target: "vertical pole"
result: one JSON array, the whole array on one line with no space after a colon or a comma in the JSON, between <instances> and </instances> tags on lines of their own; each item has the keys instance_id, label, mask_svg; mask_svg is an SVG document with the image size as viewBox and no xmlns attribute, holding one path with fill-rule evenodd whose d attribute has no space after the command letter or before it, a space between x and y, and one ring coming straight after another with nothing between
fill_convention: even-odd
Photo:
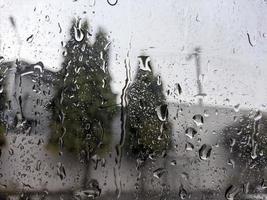
<instances>
[{"instance_id":1,"label":"vertical pole","mask_svg":"<svg viewBox=\"0 0 267 200\"><path fill-rule=\"evenodd\" d=\"M197 89L197 95L195 96L199 96L201 95L202 97L203 93L203 88L200 78L201 72L200 55L200 51L201 51L200 47L196 47L194 50L194 52L188 56L188 60L192 59L193 56L195 59L196 67ZM198 98L198 103L201 107L203 104L203 100L202 98Z\"/></svg>"}]
</instances>

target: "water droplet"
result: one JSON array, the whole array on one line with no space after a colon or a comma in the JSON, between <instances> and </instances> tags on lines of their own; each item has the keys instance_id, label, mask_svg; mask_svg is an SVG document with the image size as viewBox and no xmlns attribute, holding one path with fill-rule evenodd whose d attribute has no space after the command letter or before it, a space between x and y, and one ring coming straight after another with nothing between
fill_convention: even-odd
<instances>
[{"instance_id":1,"label":"water droplet","mask_svg":"<svg viewBox=\"0 0 267 200\"><path fill-rule=\"evenodd\" d=\"M248 194L249 190L249 184L250 186L249 182L245 183L243 185L243 192L246 194Z\"/></svg>"},{"instance_id":2,"label":"water droplet","mask_svg":"<svg viewBox=\"0 0 267 200\"><path fill-rule=\"evenodd\" d=\"M169 163L173 166L175 166L177 164L176 160L173 160Z\"/></svg>"},{"instance_id":3,"label":"water droplet","mask_svg":"<svg viewBox=\"0 0 267 200\"><path fill-rule=\"evenodd\" d=\"M36 166L36 170L39 171L40 171L41 167L41 162L42 161L38 160Z\"/></svg>"},{"instance_id":4,"label":"water droplet","mask_svg":"<svg viewBox=\"0 0 267 200\"><path fill-rule=\"evenodd\" d=\"M211 146L207 144L203 144L200 149L199 152L199 156L201 160L208 160L211 154L212 147Z\"/></svg>"},{"instance_id":5,"label":"water droplet","mask_svg":"<svg viewBox=\"0 0 267 200\"><path fill-rule=\"evenodd\" d=\"M4 86L2 84L0 87L0 94L3 93L4 89Z\"/></svg>"},{"instance_id":6,"label":"water droplet","mask_svg":"<svg viewBox=\"0 0 267 200\"><path fill-rule=\"evenodd\" d=\"M61 41L61 45L62 47L66 47L66 42L62 41Z\"/></svg>"},{"instance_id":7,"label":"water droplet","mask_svg":"<svg viewBox=\"0 0 267 200\"><path fill-rule=\"evenodd\" d=\"M218 134L214 129L212 132L213 135L217 135Z\"/></svg>"},{"instance_id":8,"label":"water droplet","mask_svg":"<svg viewBox=\"0 0 267 200\"><path fill-rule=\"evenodd\" d=\"M197 134L197 132L194 128L190 127L186 129L185 134L185 135L191 139Z\"/></svg>"},{"instance_id":9,"label":"water droplet","mask_svg":"<svg viewBox=\"0 0 267 200\"><path fill-rule=\"evenodd\" d=\"M192 151L194 149L194 145L192 143L188 142L187 142L185 146L185 150L188 151Z\"/></svg>"},{"instance_id":10,"label":"water droplet","mask_svg":"<svg viewBox=\"0 0 267 200\"><path fill-rule=\"evenodd\" d=\"M188 173L184 172L181 174L181 176L184 180L188 181L189 177Z\"/></svg>"},{"instance_id":11,"label":"water droplet","mask_svg":"<svg viewBox=\"0 0 267 200\"><path fill-rule=\"evenodd\" d=\"M0 56L0 64L4 62L4 60L5 60L3 56Z\"/></svg>"},{"instance_id":12,"label":"water droplet","mask_svg":"<svg viewBox=\"0 0 267 200\"><path fill-rule=\"evenodd\" d=\"M233 159L229 159L228 164L229 165L231 165L234 170L235 167L235 161Z\"/></svg>"},{"instance_id":13,"label":"water droplet","mask_svg":"<svg viewBox=\"0 0 267 200\"><path fill-rule=\"evenodd\" d=\"M204 119L202 115L198 114L197 114L193 116L193 119L196 125L198 126L202 126L204 122Z\"/></svg>"},{"instance_id":14,"label":"water droplet","mask_svg":"<svg viewBox=\"0 0 267 200\"><path fill-rule=\"evenodd\" d=\"M66 176L66 174L65 169L62 163L60 161L57 165L57 174L60 178L62 181Z\"/></svg>"},{"instance_id":15,"label":"water droplet","mask_svg":"<svg viewBox=\"0 0 267 200\"><path fill-rule=\"evenodd\" d=\"M9 150L9 155L12 155L10 156L14 155L14 151L11 147Z\"/></svg>"},{"instance_id":16,"label":"water droplet","mask_svg":"<svg viewBox=\"0 0 267 200\"><path fill-rule=\"evenodd\" d=\"M257 151L258 143L255 143L252 148L251 154L251 158L254 159L258 158L257 157Z\"/></svg>"},{"instance_id":17,"label":"water droplet","mask_svg":"<svg viewBox=\"0 0 267 200\"><path fill-rule=\"evenodd\" d=\"M115 6L117 4L118 0L107 0L108 4L111 6Z\"/></svg>"},{"instance_id":18,"label":"water droplet","mask_svg":"<svg viewBox=\"0 0 267 200\"><path fill-rule=\"evenodd\" d=\"M58 23L59 31L60 34L62 31L62 29L60 23Z\"/></svg>"},{"instance_id":19,"label":"water droplet","mask_svg":"<svg viewBox=\"0 0 267 200\"><path fill-rule=\"evenodd\" d=\"M161 82L161 77L159 76L157 76L157 84L159 85L163 84Z\"/></svg>"},{"instance_id":20,"label":"water droplet","mask_svg":"<svg viewBox=\"0 0 267 200\"><path fill-rule=\"evenodd\" d=\"M236 143L236 139L234 138L230 138L230 147L233 147Z\"/></svg>"},{"instance_id":21,"label":"water droplet","mask_svg":"<svg viewBox=\"0 0 267 200\"><path fill-rule=\"evenodd\" d=\"M43 73L43 69L44 67L42 63L40 61L38 64L37 62L34 66L34 70L39 70L39 73Z\"/></svg>"},{"instance_id":22,"label":"water droplet","mask_svg":"<svg viewBox=\"0 0 267 200\"><path fill-rule=\"evenodd\" d=\"M263 179L261 183L261 188L263 189L267 189L267 184L265 179Z\"/></svg>"},{"instance_id":23,"label":"water droplet","mask_svg":"<svg viewBox=\"0 0 267 200\"><path fill-rule=\"evenodd\" d=\"M67 51L64 50L62 53L62 54L65 58L67 55Z\"/></svg>"},{"instance_id":24,"label":"water droplet","mask_svg":"<svg viewBox=\"0 0 267 200\"><path fill-rule=\"evenodd\" d=\"M226 189L225 196L225 198L228 200L234 200L235 196L240 192L240 189L232 185L230 186Z\"/></svg>"},{"instance_id":25,"label":"water droplet","mask_svg":"<svg viewBox=\"0 0 267 200\"><path fill-rule=\"evenodd\" d=\"M151 73L151 69L150 62L151 60L149 56L140 56L138 57L139 63L139 67L140 69L146 71L150 71Z\"/></svg>"},{"instance_id":26,"label":"water droplet","mask_svg":"<svg viewBox=\"0 0 267 200\"><path fill-rule=\"evenodd\" d=\"M179 83L175 84L177 85L178 94L180 95L182 93L182 89Z\"/></svg>"},{"instance_id":27,"label":"water droplet","mask_svg":"<svg viewBox=\"0 0 267 200\"><path fill-rule=\"evenodd\" d=\"M162 104L164 105L159 106L155 109L157 113L157 115L160 121L166 121L168 118L168 108L166 104Z\"/></svg>"},{"instance_id":28,"label":"water droplet","mask_svg":"<svg viewBox=\"0 0 267 200\"><path fill-rule=\"evenodd\" d=\"M181 199L185 199L187 196L188 195L186 190L184 188L182 184L179 189L179 196Z\"/></svg>"},{"instance_id":29,"label":"water droplet","mask_svg":"<svg viewBox=\"0 0 267 200\"><path fill-rule=\"evenodd\" d=\"M259 121L262 117L262 113L263 112L257 111L254 117L255 122L256 121Z\"/></svg>"},{"instance_id":30,"label":"water droplet","mask_svg":"<svg viewBox=\"0 0 267 200\"><path fill-rule=\"evenodd\" d=\"M84 34L81 28L80 20L77 21L77 26L74 26L74 36L76 41L78 42L82 41L85 35Z\"/></svg>"},{"instance_id":31,"label":"water droplet","mask_svg":"<svg viewBox=\"0 0 267 200\"><path fill-rule=\"evenodd\" d=\"M204 110L204 115L205 117L209 117L209 114L207 110Z\"/></svg>"},{"instance_id":32,"label":"water droplet","mask_svg":"<svg viewBox=\"0 0 267 200\"><path fill-rule=\"evenodd\" d=\"M95 0L89 0L89 6L91 7L95 6Z\"/></svg>"},{"instance_id":33,"label":"water droplet","mask_svg":"<svg viewBox=\"0 0 267 200\"><path fill-rule=\"evenodd\" d=\"M251 39L249 33L247 33L247 35L248 41L251 47L254 47L256 45L252 44Z\"/></svg>"},{"instance_id":34,"label":"water droplet","mask_svg":"<svg viewBox=\"0 0 267 200\"><path fill-rule=\"evenodd\" d=\"M100 189L99 184L97 180L93 179L92 179L85 185L87 185L86 188L88 189L78 191L74 193L75 200L76 199L80 200L89 199L94 199L100 196L101 194L101 187Z\"/></svg>"},{"instance_id":35,"label":"water droplet","mask_svg":"<svg viewBox=\"0 0 267 200\"><path fill-rule=\"evenodd\" d=\"M50 20L50 19L49 15L46 15L45 17L45 21L49 22Z\"/></svg>"},{"instance_id":36,"label":"water droplet","mask_svg":"<svg viewBox=\"0 0 267 200\"><path fill-rule=\"evenodd\" d=\"M237 112L239 112L240 106L240 104L236 104L234 107L234 111Z\"/></svg>"},{"instance_id":37,"label":"water droplet","mask_svg":"<svg viewBox=\"0 0 267 200\"><path fill-rule=\"evenodd\" d=\"M102 79L102 88L105 88L107 84L106 83L106 79Z\"/></svg>"},{"instance_id":38,"label":"water droplet","mask_svg":"<svg viewBox=\"0 0 267 200\"><path fill-rule=\"evenodd\" d=\"M153 172L153 176L156 178L160 179L163 174L166 173L166 169L164 168L159 168L154 171Z\"/></svg>"},{"instance_id":39,"label":"water droplet","mask_svg":"<svg viewBox=\"0 0 267 200\"><path fill-rule=\"evenodd\" d=\"M25 40L29 43L31 43L32 42L34 37L33 38L33 34L31 35Z\"/></svg>"}]
</instances>

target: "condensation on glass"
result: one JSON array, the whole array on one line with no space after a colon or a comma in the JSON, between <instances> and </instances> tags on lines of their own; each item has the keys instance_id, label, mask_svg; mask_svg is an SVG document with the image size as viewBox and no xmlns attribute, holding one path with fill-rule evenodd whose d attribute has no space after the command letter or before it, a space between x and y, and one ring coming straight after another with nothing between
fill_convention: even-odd
<instances>
[{"instance_id":1,"label":"condensation on glass","mask_svg":"<svg viewBox=\"0 0 267 200\"><path fill-rule=\"evenodd\" d=\"M36 1L2 0L0 4L0 185L0 199L187 199L267 199L266 167L267 159L267 119L266 106L267 92L266 81L267 17L265 13L267 6L266 1L190 1L172 0L160 1L100 0L57 0Z\"/></svg>"}]
</instances>

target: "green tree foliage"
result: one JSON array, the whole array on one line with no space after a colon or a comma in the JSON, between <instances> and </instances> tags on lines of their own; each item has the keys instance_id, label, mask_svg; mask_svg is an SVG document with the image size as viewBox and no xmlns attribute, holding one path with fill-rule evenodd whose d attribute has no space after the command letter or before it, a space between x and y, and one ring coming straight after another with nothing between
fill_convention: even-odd
<instances>
[{"instance_id":1,"label":"green tree foliage","mask_svg":"<svg viewBox=\"0 0 267 200\"><path fill-rule=\"evenodd\" d=\"M165 102L165 97L163 93L162 83L154 75L150 63L150 58L146 56L140 56L139 61L140 65L136 76L133 82L130 86L127 93L128 104L127 107L126 130L126 146L128 153L134 156L137 156L144 159L150 154L160 155L166 150L170 144L171 126L167 121L168 115L168 111L167 106Z\"/></svg>"},{"instance_id":2,"label":"green tree foliage","mask_svg":"<svg viewBox=\"0 0 267 200\"><path fill-rule=\"evenodd\" d=\"M62 65L62 69L57 73L56 78L55 95L50 106L52 110L51 135L48 147L58 147L62 142L64 148L71 152L85 152L89 155L106 151L111 141L111 127L112 117L116 109L116 95L112 93L110 85L111 79L108 68L109 58L109 42L104 31L100 29L96 34L95 41L92 45L89 40L90 35L87 21L81 24L79 20L72 23L70 31L70 38L65 47L64 58Z\"/></svg>"}]
</instances>

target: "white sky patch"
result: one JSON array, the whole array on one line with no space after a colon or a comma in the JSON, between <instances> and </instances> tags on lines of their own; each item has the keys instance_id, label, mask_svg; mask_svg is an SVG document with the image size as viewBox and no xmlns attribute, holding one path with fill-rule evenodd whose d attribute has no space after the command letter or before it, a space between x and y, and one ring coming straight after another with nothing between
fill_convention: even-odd
<instances>
[{"instance_id":1,"label":"white sky patch","mask_svg":"<svg viewBox=\"0 0 267 200\"><path fill-rule=\"evenodd\" d=\"M201 48L201 61L203 90L208 95L204 97L204 104L232 106L238 104L242 107L251 107L264 109L267 101L267 86L266 82L267 72L267 17L266 13L267 5L264 1L245 0L241 1L201 0L197 1L193 0L146 0L118 0L117 5L111 6L104 0L80 0L76 1L68 0L44 0L40 1L32 0L1 0L0 5L0 55L4 56L5 60L15 60L18 56L33 63L42 61L46 67L55 71L59 69L62 61L62 41L67 41L69 28L72 18L77 17L89 19L92 35L96 32L99 27L103 27L108 33L111 44L110 69L113 79L112 85L114 92L120 94L124 83L126 73L124 63L128 50L133 75L138 63L138 55L143 54L150 55L155 73L160 75L165 89L174 90L178 82L182 86L182 95L171 95L167 97L169 101L182 101L196 103L197 86L196 81L196 69L194 59L186 60L187 55L191 53L196 46ZM9 20L10 15L15 18L17 26L17 33L12 27Z\"/></svg>"}]
</instances>

